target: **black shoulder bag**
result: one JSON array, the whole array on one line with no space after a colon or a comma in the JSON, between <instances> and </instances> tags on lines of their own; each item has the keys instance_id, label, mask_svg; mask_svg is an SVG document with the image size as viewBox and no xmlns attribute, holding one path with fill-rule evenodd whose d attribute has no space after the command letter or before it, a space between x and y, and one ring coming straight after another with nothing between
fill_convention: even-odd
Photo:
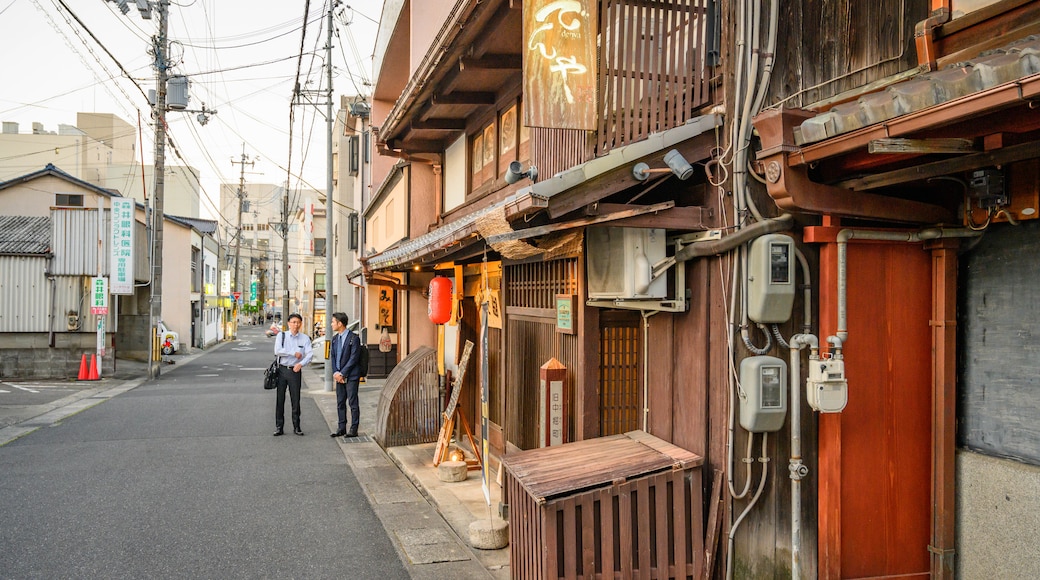
<instances>
[{"instance_id":1,"label":"black shoulder bag","mask_svg":"<svg viewBox=\"0 0 1040 580\"><path fill-rule=\"evenodd\" d=\"M263 387L266 390L271 390L277 388L278 374L278 357L276 356L267 370L265 371ZM280 332L282 345L284 348L284 332Z\"/></svg>"}]
</instances>

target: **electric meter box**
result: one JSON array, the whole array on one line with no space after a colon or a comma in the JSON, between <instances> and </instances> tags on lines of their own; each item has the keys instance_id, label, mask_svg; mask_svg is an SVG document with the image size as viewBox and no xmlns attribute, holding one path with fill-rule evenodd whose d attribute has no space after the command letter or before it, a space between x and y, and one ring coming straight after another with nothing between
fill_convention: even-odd
<instances>
[{"instance_id":1,"label":"electric meter box","mask_svg":"<svg viewBox=\"0 0 1040 580\"><path fill-rule=\"evenodd\" d=\"M740 364L741 404L739 420L741 427L750 432L774 432L782 428L787 412L788 405L787 380L788 373L787 364L782 359L769 356L753 356L742 360Z\"/></svg>"},{"instance_id":2,"label":"electric meter box","mask_svg":"<svg viewBox=\"0 0 1040 580\"><path fill-rule=\"evenodd\" d=\"M838 413L844 409L848 400L848 389L847 380L845 376L843 359L820 359L809 361L809 371L806 386L806 392L807 402L811 408L820 413Z\"/></svg>"},{"instance_id":3,"label":"electric meter box","mask_svg":"<svg viewBox=\"0 0 1040 580\"><path fill-rule=\"evenodd\" d=\"M790 319L795 295L794 272L795 248L793 239L783 234L769 234L760 237L751 244L748 263L748 317L753 321L759 323L783 323Z\"/></svg>"}]
</instances>

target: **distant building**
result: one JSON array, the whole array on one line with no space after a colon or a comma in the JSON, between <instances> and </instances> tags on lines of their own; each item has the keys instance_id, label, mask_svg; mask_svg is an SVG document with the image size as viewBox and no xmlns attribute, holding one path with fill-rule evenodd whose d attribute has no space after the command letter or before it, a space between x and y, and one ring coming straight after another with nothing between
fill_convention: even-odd
<instances>
[{"instance_id":1,"label":"distant building","mask_svg":"<svg viewBox=\"0 0 1040 580\"><path fill-rule=\"evenodd\" d=\"M21 133L18 123L4 122L0 134L0 181L24 175L47 165L53 165L69 175L104 189L113 190L142 203L153 195L154 174L153 157L150 152L138 151L138 129L112 113L77 113L77 125L59 125L58 132L48 131L39 123L33 123L31 133ZM171 214L197 218L201 216L201 189L198 170L192 167L167 164L164 185L164 211ZM142 160L146 161L142 179Z\"/></svg>"}]
</instances>

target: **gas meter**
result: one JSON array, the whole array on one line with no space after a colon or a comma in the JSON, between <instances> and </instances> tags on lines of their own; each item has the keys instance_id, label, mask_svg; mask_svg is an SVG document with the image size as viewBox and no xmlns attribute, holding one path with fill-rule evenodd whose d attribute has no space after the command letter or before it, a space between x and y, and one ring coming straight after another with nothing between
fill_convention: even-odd
<instances>
[{"instance_id":1,"label":"gas meter","mask_svg":"<svg viewBox=\"0 0 1040 580\"><path fill-rule=\"evenodd\" d=\"M759 237L751 244L748 263L748 317L753 321L759 323L783 323L790 319L795 294L794 273L795 248L793 240L788 236L780 234L770 234Z\"/></svg>"},{"instance_id":2,"label":"gas meter","mask_svg":"<svg viewBox=\"0 0 1040 580\"><path fill-rule=\"evenodd\" d=\"M839 413L846 407L848 396L848 387L844 369L844 361L839 358L820 358L809 360L809 371L806 386L807 401L811 408L821 413Z\"/></svg>"},{"instance_id":3,"label":"gas meter","mask_svg":"<svg viewBox=\"0 0 1040 580\"><path fill-rule=\"evenodd\" d=\"M740 369L741 392L740 425L749 432L775 432L783 426L787 410L787 365L782 359L769 356L755 356L741 360Z\"/></svg>"}]
</instances>

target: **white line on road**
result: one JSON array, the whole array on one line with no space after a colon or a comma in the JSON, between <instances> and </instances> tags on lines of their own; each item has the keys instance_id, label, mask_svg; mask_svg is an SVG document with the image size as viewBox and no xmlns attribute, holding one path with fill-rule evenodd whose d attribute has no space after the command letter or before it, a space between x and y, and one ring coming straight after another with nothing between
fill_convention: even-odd
<instances>
[{"instance_id":1,"label":"white line on road","mask_svg":"<svg viewBox=\"0 0 1040 580\"><path fill-rule=\"evenodd\" d=\"M8 383L0 383L0 384L25 391L32 393L38 393L39 391L29 388L20 386L16 384Z\"/></svg>"},{"instance_id":2,"label":"white line on road","mask_svg":"<svg viewBox=\"0 0 1040 580\"><path fill-rule=\"evenodd\" d=\"M197 377L216 377L221 376L218 374L198 374Z\"/></svg>"}]
</instances>

